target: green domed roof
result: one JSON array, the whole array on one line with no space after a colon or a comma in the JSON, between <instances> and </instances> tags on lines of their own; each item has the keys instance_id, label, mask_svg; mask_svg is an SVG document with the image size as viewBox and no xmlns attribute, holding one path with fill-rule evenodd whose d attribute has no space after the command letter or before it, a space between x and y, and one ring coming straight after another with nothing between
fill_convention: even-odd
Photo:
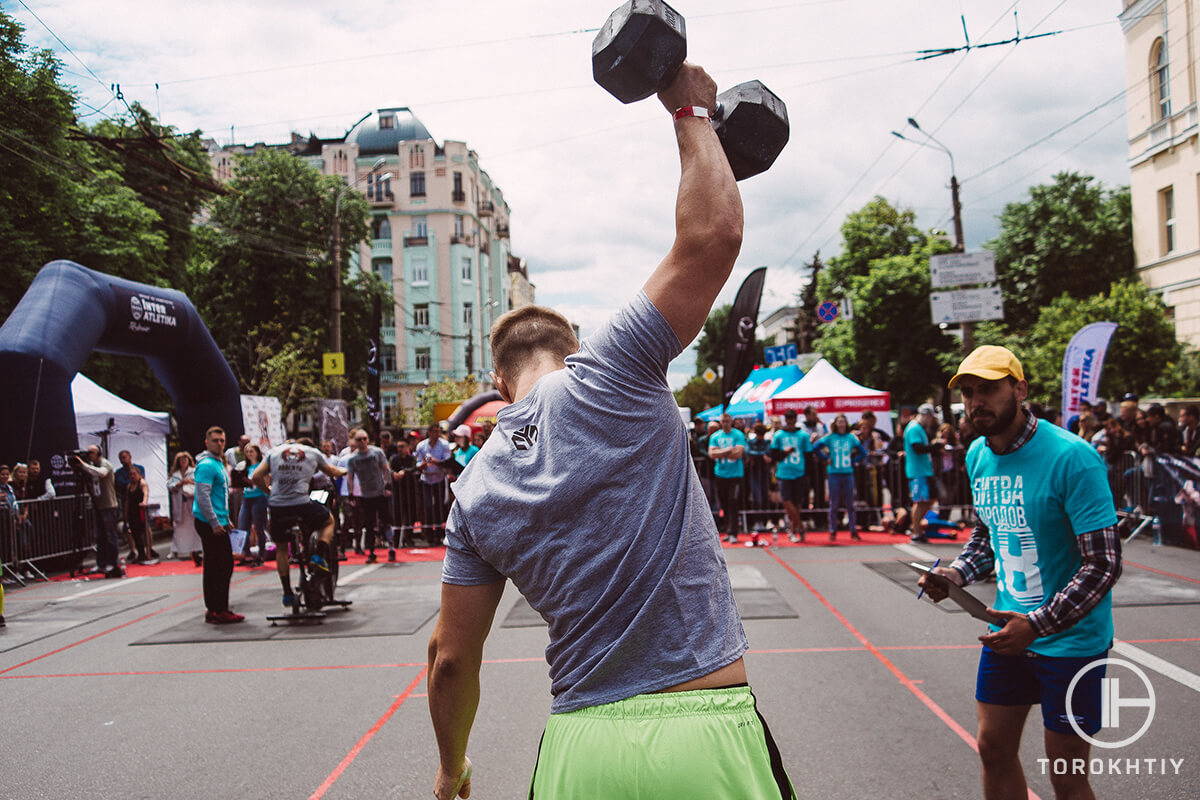
<instances>
[{"instance_id":1,"label":"green domed roof","mask_svg":"<svg viewBox=\"0 0 1200 800\"><path fill-rule=\"evenodd\" d=\"M433 138L421 121L406 107L380 109L373 118L365 121L351 134L350 141L359 144L359 156L397 154L399 143L403 141L425 140ZM390 117L392 121L390 127L381 126L381 121Z\"/></svg>"}]
</instances>

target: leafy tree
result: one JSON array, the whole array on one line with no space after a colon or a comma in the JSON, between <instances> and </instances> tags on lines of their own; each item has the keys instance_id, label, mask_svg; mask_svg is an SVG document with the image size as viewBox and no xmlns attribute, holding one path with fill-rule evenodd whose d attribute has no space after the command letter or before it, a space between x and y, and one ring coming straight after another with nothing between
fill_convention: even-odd
<instances>
[{"instance_id":1,"label":"leafy tree","mask_svg":"<svg viewBox=\"0 0 1200 800\"><path fill-rule=\"evenodd\" d=\"M417 418L420 425L426 426L440 421L435 418L435 404L453 402L460 403L475 395L479 390L479 383L473 376L462 380L446 380L432 383L418 392Z\"/></svg>"},{"instance_id":2,"label":"leafy tree","mask_svg":"<svg viewBox=\"0 0 1200 800\"><path fill-rule=\"evenodd\" d=\"M1184 346L1178 359L1166 363L1158 380L1150 390L1153 395L1168 397L1195 397L1200 395L1200 349Z\"/></svg>"},{"instance_id":3,"label":"leafy tree","mask_svg":"<svg viewBox=\"0 0 1200 800\"><path fill-rule=\"evenodd\" d=\"M298 338L268 340L276 346L294 349L316 369L328 347L329 297L331 286L329 255L335 206L341 226L342 334L347 373L345 386L365 387L367 349L371 323L369 311L375 294L388 292L376 276L349 271L350 253L367 235L365 198L345 188L343 180L322 174L286 152L272 150L240 159L228 192L211 202L209 224L199 232L199 253L191 272L192 295L244 389L272 384L274 370L290 361L272 362L245 341L257 327L269 322L279 331L299 333ZM326 392L340 387L341 381L325 381Z\"/></svg>"},{"instance_id":4,"label":"leafy tree","mask_svg":"<svg viewBox=\"0 0 1200 800\"><path fill-rule=\"evenodd\" d=\"M1107 291L1114 282L1134 275L1130 194L1128 188L1108 189L1090 176L1067 172L1055 175L1051 184L1031 187L1027 201L1007 204L1000 217L1000 235L985 246L995 253L999 282L1005 299L1005 329L1018 333L1034 323L1048 303L1063 294L1083 299Z\"/></svg>"},{"instance_id":5,"label":"leafy tree","mask_svg":"<svg viewBox=\"0 0 1200 800\"><path fill-rule=\"evenodd\" d=\"M874 260L900 255L907 255L925 250L930 237L915 226L916 213L911 209L900 209L893 206L883 197L877 195L862 208L847 215L841 227L842 245L840 254L830 260L820 275L816 294L823 299L839 299L846 295L853 277L867 275Z\"/></svg>"},{"instance_id":6,"label":"leafy tree","mask_svg":"<svg viewBox=\"0 0 1200 800\"><path fill-rule=\"evenodd\" d=\"M1110 343L1105 360L1099 391L1099 396L1112 397L1128 392L1143 394L1181 357L1181 350L1161 299L1135 279L1114 283L1105 293L1081 299L1064 294L1050 302L1040 313L1035 324L1028 331L1012 333L1005 342L1020 358L1031 385L1031 400L1054 404L1060 402L1062 360L1068 343L1078 329L1093 322L1110 321L1119 325Z\"/></svg>"},{"instance_id":7,"label":"leafy tree","mask_svg":"<svg viewBox=\"0 0 1200 800\"><path fill-rule=\"evenodd\" d=\"M812 260L806 267L809 273L808 283L801 289L797 296L798 309L795 325L797 346L800 353L813 353L813 343L819 335L822 322L817 315L817 310L821 302L818 287L821 273L825 266L818 250Z\"/></svg>"},{"instance_id":8,"label":"leafy tree","mask_svg":"<svg viewBox=\"0 0 1200 800\"><path fill-rule=\"evenodd\" d=\"M927 253L893 256L872 261L867 274L850 277L848 292L853 304L853 319L842 318L825 325L816 347L831 363L854 379L891 392L895 402L909 403L923 401L950 377L950 362L957 357L958 342L932 323L928 309L930 279Z\"/></svg>"},{"instance_id":9,"label":"leafy tree","mask_svg":"<svg viewBox=\"0 0 1200 800\"><path fill-rule=\"evenodd\" d=\"M690 408L693 414L711 407L721 402L721 384L718 379L709 384L701 375L691 377L686 385L675 392L676 403L681 407Z\"/></svg>"}]
</instances>

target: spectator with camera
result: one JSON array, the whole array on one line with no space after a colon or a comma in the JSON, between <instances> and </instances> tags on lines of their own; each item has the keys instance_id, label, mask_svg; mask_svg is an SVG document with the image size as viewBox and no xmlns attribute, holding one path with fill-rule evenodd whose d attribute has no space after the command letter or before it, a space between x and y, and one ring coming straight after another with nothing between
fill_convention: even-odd
<instances>
[{"instance_id":1,"label":"spectator with camera","mask_svg":"<svg viewBox=\"0 0 1200 800\"><path fill-rule=\"evenodd\" d=\"M93 445L84 450L72 453L68 460L73 469L89 479L91 494L95 511L96 559L96 569L107 577L114 579L123 577L124 573L120 566L118 522L120 509L115 483L115 470L112 464L102 456L99 446Z\"/></svg>"}]
</instances>

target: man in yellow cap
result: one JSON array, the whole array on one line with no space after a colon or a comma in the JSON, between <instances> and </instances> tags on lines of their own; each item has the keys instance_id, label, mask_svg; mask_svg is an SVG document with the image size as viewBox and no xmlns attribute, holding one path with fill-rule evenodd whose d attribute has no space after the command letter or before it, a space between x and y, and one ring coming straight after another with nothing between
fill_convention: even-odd
<instances>
[{"instance_id":1,"label":"man in yellow cap","mask_svg":"<svg viewBox=\"0 0 1200 800\"><path fill-rule=\"evenodd\" d=\"M951 565L933 570L942 579L963 586L996 571L997 597L991 614L999 621L983 636L976 691L984 796L990 800L1028 796L1019 754L1021 731L1031 706L1041 704L1047 763L1087 764L1091 738L1101 727L1101 682L1104 665L1090 666L1106 656L1113 639L1111 590L1122 570L1114 504L1101 457L1084 440L1031 414L1024 406L1029 387L1019 360L1006 347L980 346L965 359L948 385L959 388L968 420L981 436L969 448L966 461L978 521L971 539ZM1057 798L1093 798L1085 768L1050 775ZM944 581L924 576L920 581L935 602L948 595ZM1078 675L1077 684L1068 698L1068 687Z\"/></svg>"}]
</instances>

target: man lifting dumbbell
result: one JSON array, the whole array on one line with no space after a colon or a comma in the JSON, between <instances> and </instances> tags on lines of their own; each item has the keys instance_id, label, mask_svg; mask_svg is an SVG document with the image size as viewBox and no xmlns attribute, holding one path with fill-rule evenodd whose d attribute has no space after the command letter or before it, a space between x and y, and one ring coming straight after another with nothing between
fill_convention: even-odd
<instances>
[{"instance_id":1,"label":"man lifting dumbbell","mask_svg":"<svg viewBox=\"0 0 1200 800\"><path fill-rule=\"evenodd\" d=\"M592 55L593 77L600 85L625 104L644 99L668 87L686 59L687 48L684 19L662 0L629 0L612 13L593 41ZM711 119L736 180L752 177L769 168L789 140L789 125L784 102L759 81L752 79L717 95L714 105L701 110ZM700 113L689 107L678 111L688 114Z\"/></svg>"},{"instance_id":2,"label":"man lifting dumbbell","mask_svg":"<svg viewBox=\"0 0 1200 800\"><path fill-rule=\"evenodd\" d=\"M511 405L500 411L495 432L460 476L448 521L440 616L429 646L428 696L441 761L433 793L441 800L472 795L471 765L465 754L479 699L483 647L507 578L550 625L547 652L553 700L529 795L538 798L720 798L792 800L794 791L749 687L742 655L748 648L714 525L666 377L668 364L699 333L736 260L744 228L741 198L727 157L703 112L716 106L716 85L701 68L683 63L658 97L673 117L681 164L673 246L637 295L580 346L567 320L551 309L528 305L499 317L490 333L496 388ZM632 453L628 442L646 439L662 445ZM610 410L598 420L596 407Z\"/></svg>"}]
</instances>

